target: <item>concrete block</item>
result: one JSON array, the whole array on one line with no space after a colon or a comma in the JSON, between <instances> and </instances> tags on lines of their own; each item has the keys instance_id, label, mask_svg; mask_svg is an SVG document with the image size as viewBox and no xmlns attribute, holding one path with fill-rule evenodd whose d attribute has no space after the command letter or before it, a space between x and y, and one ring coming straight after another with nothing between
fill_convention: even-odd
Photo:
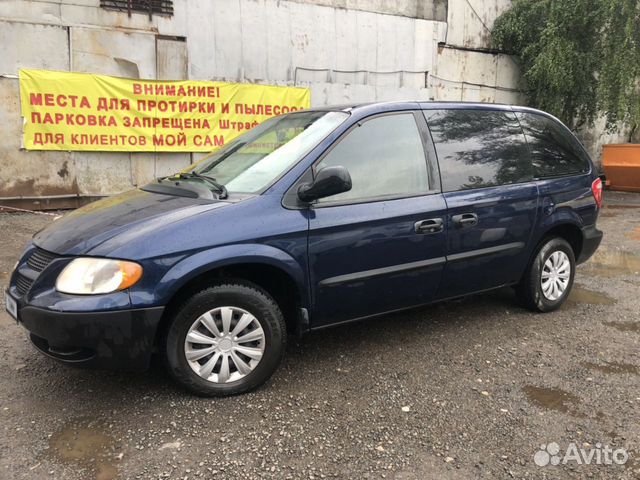
<instances>
[{"instance_id":1,"label":"concrete block","mask_svg":"<svg viewBox=\"0 0 640 480\"><path fill-rule=\"evenodd\" d=\"M19 101L19 87L17 79L0 78L0 124L2 128L2 142L0 142L0 198L23 196L54 195L72 194L77 193L77 175L70 154L66 152L29 152L21 149L22 125Z\"/></svg>"},{"instance_id":2,"label":"concrete block","mask_svg":"<svg viewBox=\"0 0 640 480\"><path fill-rule=\"evenodd\" d=\"M377 63L378 37L377 29L378 25L377 19L377 15L369 12L355 12L357 31L357 48L356 69L361 70L375 71L378 67Z\"/></svg>"},{"instance_id":3,"label":"concrete block","mask_svg":"<svg viewBox=\"0 0 640 480\"><path fill-rule=\"evenodd\" d=\"M78 190L81 195L110 195L131 189L133 186L131 166L131 154L126 152L72 152L78 179Z\"/></svg>"},{"instance_id":4,"label":"concrete block","mask_svg":"<svg viewBox=\"0 0 640 480\"><path fill-rule=\"evenodd\" d=\"M446 18L447 4L447 0L397 0L393 1L387 0L292 0L299 3L320 5L340 9L358 10L382 14L397 16L402 16L414 18L429 19L444 21Z\"/></svg>"},{"instance_id":5,"label":"concrete block","mask_svg":"<svg viewBox=\"0 0 640 480\"><path fill-rule=\"evenodd\" d=\"M292 65L305 67L335 69L336 49L335 9L292 3L290 4L291 20Z\"/></svg>"},{"instance_id":6,"label":"concrete block","mask_svg":"<svg viewBox=\"0 0 640 480\"><path fill-rule=\"evenodd\" d=\"M156 157L156 165L155 176L159 177L169 175L178 172L191 164L191 153L158 153Z\"/></svg>"},{"instance_id":7,"label":"concrete block","mask_svg":"<svg viewBox=\"0 0 640 480\"><path fill-rule=\"evenodd\" d=\"M187 45L189 62L189 78L196 79L210 79L215 76L216 68L215 48L216 44L214 28L213 25L214 21L211 7L214 2L192 2L189 6L189 18Z\"/></svg>"},{"instance_id":8,"label":"concrete block","mask_svg":"<svg viewBox=\"0 0 640 480\"><path fill-rule=\"evenodd\" d=\"M0 3L0 18L7 20L48 24L61 24L61 6L59 0L53 2L34 0L35 1L15 0L2 0Z\"/></svg>"},{"instance_id":9,"label":"concrete block","mask_svg":"<svg viewBox=\"0 0 640 480\"><path fill-rule=\"evenodd\" d=\"M205 63L208 58L214 57L215 67L211 78L222 79L240 79L243 64L242 51L242 20L240 4L240 0L215 0L209 3L213 6L211 13L215 38L213 44L200 46L204 51L195 58L202 58L202 54L206 55ZM190 29L189 35L195 34L194 29Z\"/></svg>"},{"instance_id":10,"label":"concrete block","mask_svg":"<svg viewBox=\"0 0 640 480\"><path fill-rule=\"evenodd\" d=\"M289 2L275 2L267 1L265 10L265 14L267 37L266 41L268 46L266 54L266 76L269 81L293 81L293 74L291 39L291 14L289 6Z\"/></svg>"},{"instance_id":11,"label":"concrete block","mask_svg":"<svg viewBox=\"0 0 640 480\"><path fill-rule=\"evenodd\" d=\"M188 79L188 60L187 45L185 41L176 40L165 38L158 38L156 41L156 78L160 79L175 80L179 80Z\"/></svg>"},{"instance_id":12,"label":"concrete block","mask_svg":"<svg viewBox=\"0 0 640 480\"><path fill-rule=\"evenodd\" d=\"M77 27L71 27L71 70L78 72L96 73L133 78L142 78L153 79L156 75L156 53L155 36L150 34L125 32Z\"/></svg>"},{"instance_id":13,"label":"concrete block","mask_svg":"<svg viewBox=\"0 0 640 480\"><path fill-rule=\"evenodd\" d=\"M60 26L43 25L24 23L15 23L0 21L0 74L17 75L20 68L63 70L69 70L68 39L67 29Z\"/></svg>"},{"instance_id":14,"label":"concrete block","mask_svg":"<svg viewBox=\"0 0 640 480\"><path fill-rule=\"evenodd\" d=\"M265 0L242 0L240 3L242 19L241 38L241 43L242 49L241 54L244 78L246 81L255 83L263 81L267 78L267 52L269 48L268 27L265 21L266 15Z\"/></svg>"},{"instance_id":15,"label":"concrete block","mask_svg":"<svg viewBox=\"0 0 640 480\"><path fill-rule=\"evenodd\" d=\"M154 153L145 153L139 152L131 154L131 182L134 187L138 187L146 184L152 181L156 178L156 159L157 155Z\"/></svg>"},{"instance_id":16,"label":"concrete block","mask_svg":"<svg viewBox=\"0 0 640 480\"><path fill-rule=\"evenodd\" d=\"M359 52L358 43L358 36L357 13L353 11L339 9L335 10L336 48L335 68L338 70L357 70L357 57Z\"/></svg>"}]
</instances>

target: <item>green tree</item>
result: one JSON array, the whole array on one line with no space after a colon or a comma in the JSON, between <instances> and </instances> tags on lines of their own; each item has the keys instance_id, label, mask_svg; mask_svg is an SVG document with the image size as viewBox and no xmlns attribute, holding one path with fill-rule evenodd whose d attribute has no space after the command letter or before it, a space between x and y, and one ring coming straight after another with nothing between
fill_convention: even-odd
<instances>
[{"instance_id":1,"label":"green tree","mask_svg":"<svg viewBox=\"0 0 640 480\"><path fill-rule=\"evenodd\" d=\"M499 17L493 26L492 39L495 47L520 58L529 104L554 114L574 129L592 122L599 115L605 115L609 129L614 129L619 121L626 123L635 131L640 122L640 0L515 0L511 8Z\"/></svg>"}]
</instances>

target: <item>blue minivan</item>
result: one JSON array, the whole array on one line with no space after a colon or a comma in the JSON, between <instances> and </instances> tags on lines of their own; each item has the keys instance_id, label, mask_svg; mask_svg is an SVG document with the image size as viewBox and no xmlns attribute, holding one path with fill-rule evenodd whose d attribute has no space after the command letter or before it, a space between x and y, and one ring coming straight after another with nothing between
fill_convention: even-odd
<instances>
[{"instance_id":1,"label":"blue minivan","mask_svg":"<svg viewBox=\"0 0 640 480\"><path fill-rule=\"evenodd\" d=\"M287 336L443 300L511 285L525 306L544 313L558 308L570 293L577 265L592 256L603 236L595 226L602 199L602 183L585 149L565 126L548 114L530 108L466 103L412 102L318 108L272 118L204 158L190 169L128 192L92 203L71 213L36 234L16 266L6 293L7 310L27 329L37 350L69 364L128 369L146 369L153 351L160 352L171 375L186 388L200 395L220 396L249 391L266 381L275 371L284 353Z\"/></svg>"}]
</instances>

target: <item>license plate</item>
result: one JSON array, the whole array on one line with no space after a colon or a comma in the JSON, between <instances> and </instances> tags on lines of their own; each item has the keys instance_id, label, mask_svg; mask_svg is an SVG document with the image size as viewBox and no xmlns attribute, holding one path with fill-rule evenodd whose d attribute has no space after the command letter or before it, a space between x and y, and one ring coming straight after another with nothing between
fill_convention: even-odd
<instances>
[{"instance_id":1,"label":"license plate","mask_svg":"<svg viewBox=\"0 0 640 480\"><path fill-rule=\"evenodd\" d=\"M18 318L17 303L11 296L6 293L5 294L5 303L7 312L15 319L17 320Z\"/></svg>"}]
</instances>

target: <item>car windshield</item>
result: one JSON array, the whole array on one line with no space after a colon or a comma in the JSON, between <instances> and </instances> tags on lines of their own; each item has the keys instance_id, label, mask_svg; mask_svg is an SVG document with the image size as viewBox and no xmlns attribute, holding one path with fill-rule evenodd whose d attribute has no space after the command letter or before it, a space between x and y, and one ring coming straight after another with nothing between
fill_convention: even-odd
<instances>
[{"instance_id":1,"label":"car windshield","mask_svg":"<svg viewBox=\"0 0 640 480\"><path fill-rule=\"evenodd\" d=\"M215 180L219 184L224 185L229 192L254 193L261 191L301 159L324 138L349 116L343 112L310 111L290 114L269 119L255 128L238 137L228 144L212 153L197 163L191 171Z\"/></svg>"}]
</instances>

